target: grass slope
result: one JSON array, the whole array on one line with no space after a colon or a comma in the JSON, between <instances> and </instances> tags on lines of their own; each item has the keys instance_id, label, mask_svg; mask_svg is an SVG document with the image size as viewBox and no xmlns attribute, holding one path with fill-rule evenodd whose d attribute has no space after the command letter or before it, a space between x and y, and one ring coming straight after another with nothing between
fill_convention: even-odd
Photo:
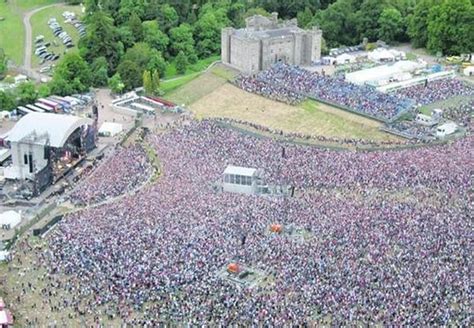
<instances>
[{"instance_id":1,"label":"grass slope","mask_svg":"<svg viewBox=\"0 0 474 328\"><path fill-rule=\"evenodd\" d=\"M297 132L308 134L342 138L357 138L375 140L395 140L396 138L379 130L380 123L360 116L343 111L315 101L307 101L299 107L288 105L270 100L260 96L246 92L228 83L226 83L215 90L204 96L190 106L191 110L200 118L213 117L223 117L237 119L255 123L287 132Z\"/></svg>"},{"instance_id":2,"label":"grass slope","mask_svg":"<svg viewBox=\"0 0 474 328\"><path fill-rule=\"evenodd\" d=\"M165 98L170 100L178 104L182 104L189 105L193 103L212 92L226 83L226 82L234 77L235 72L221 65L217 65L207 72L201 74L197 73L185 76L185 77L163 82L161 86L162 90L165 91Z\"/></svg>"},{"instance_id":3,"label":"grass slope","mask_svg":"<svg viewBox=\"0 0 474 328\"><path fill-rule=\"evenodd\" d=\"M72 25L68 23L64 23L64 19L61 14L65 11L75 12L79 17L82 9L78 6L61 6L59 7L55 7L47 8L33 15L30 21L33 33L33 41L37 35L44 35L46 41L51 42L51 45L48 50L57 54L63 55L64 51L71 52L77 52L77 43L79 40L79 34L76 28ZM49 27L47 23L50 18L56 18L58 22L71 37L75 45L73 48L67 49L59 38L55 37L52 31ZM34 55L34 48L33 46L32 62L32 66L35 67L39 66L40 58ZM48 66L52 62L47 62ZM56 41L56 45L52 42Z\"/></svg>"},{"instance_id":4,"label":"grass slope","mask_svg":"<svg viewBox=\"0 0 474 328\"><path fill-rule=\"evenodd\" d=\"M24 45L25 33L20 12L15 10L14 6L1 0L0 5L0 17L4 17L4 21L0 21L0 48L3 48L8 57L17 65L21 65L23 61Z\"/></svg>"}]
</instances>

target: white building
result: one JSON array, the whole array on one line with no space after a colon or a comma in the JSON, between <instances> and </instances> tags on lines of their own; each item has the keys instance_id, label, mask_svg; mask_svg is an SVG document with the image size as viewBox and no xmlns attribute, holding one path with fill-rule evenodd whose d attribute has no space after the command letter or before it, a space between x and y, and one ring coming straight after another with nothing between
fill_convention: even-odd
<instances>
[{"instance_id":1,"label":"white building","mask_svg":"<svg viewBox=\"0 0 474 328\"><path fill-rule=\"evenodd\" d=\"M225 192L229 192L249 194L257 194L260 177L259 170L254 168L241 167L229 165L225 170L223 174L223 189Z\"/></svg>"}]
</instances>

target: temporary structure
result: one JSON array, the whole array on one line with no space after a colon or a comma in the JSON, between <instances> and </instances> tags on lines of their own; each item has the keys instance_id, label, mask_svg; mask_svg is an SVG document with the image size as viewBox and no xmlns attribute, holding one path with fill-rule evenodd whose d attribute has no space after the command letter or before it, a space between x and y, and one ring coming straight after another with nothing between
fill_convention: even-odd
<instances>
[{"instance_id":1,"label":"temporary structure","mask_svg":"<svg viewBox=\"0 0 474 328\"><path fill-rule=\"evenodd\" d=\"M122 132L123 128L122 124L113 122L104 122L101 126L99 130L99 135L102 136L112 137Z\"/></svg>"},{"instance_id":2,"label":"temporary structure","mask_svg":"<svg viewBox=\"0 0 474 328\"><path fill-rule=\"evenodd\" d=\"M18 212L11 210L1 213L0 216L0 228L5 227L9 228L7 229L12 229L16 227L21 221L21 216Z\"/></svg>"}]
</instances>

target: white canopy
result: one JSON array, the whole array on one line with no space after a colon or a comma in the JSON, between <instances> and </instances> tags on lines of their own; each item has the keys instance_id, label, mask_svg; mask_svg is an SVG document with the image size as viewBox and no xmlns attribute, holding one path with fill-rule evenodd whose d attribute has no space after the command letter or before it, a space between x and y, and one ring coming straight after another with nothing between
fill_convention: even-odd
<instances>
[{"instance_id":1,"label":"white canopy","mask_svg":"<svg viewBox=\"0 0 474 328\"><path fill-rule=\"evenodd\" d=\"M122 124L113 122L104 122L101 126L99 130L99 135L103 135L112 136L112 137L122 132L123 128Z\"/></svg>"},{"instance_id":2,"label":"white canopy","mask_svg":"<svg viewBox=\"0 0 474 328\"><path fill-rule=\"evenodd\" d=\"M253 168L241 167L229 165L225 170L224 173L225 174L239 175L246 176L253 176L256 174L257 170L258 169Z\"/></svg>"},{"instance_id":3,"label":"white canopy","mask_svg":"<svg viewBox=\"0 0 474 328\"><path fill-rule=\"evenodd\" d=\"M387 49L379 48L374 50L368 54L368 58L369 60L378 61L385 61L394 60L395 58L394 54L388 50Z\"/></svg>"},{"instance_id":4,"label":"white canopy","mask_svg":"<svg viewBox=\"0 0 474 328\"><path fill-rule=\"evenodd\" d=\"M15 211L11 210L1 213L0 216L0 227L3 225L10 225L10 228L13 228L18 225L21 221L21 215Z\"/></svg>"},{"instance_id":5,"label":"white canopy","mask_svg":"<svg viewBox=\"0 0 474 328\"><path fill-rule=\"evenodd\" d=\"M338 64L353 63L356 61L356 57L352 55L348 54L342 54L336 57L336 63Z\"/></svg>"},{"instance_id":6,"label":"white canopy","mask_svg":"<svg viewBox=\"0 0 474 328\"><path fill-rule=\"evenodd\" d=\"M467 76L474 75L474 66L469 66L465 68L463 72L465 76L466 75Z\"/></svg>"}]
</instances>

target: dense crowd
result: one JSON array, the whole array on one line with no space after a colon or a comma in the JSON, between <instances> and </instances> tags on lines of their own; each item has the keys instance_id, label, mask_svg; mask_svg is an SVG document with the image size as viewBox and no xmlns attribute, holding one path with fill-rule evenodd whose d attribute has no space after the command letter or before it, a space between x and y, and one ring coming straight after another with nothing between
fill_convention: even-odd
<instances>
[{"instance_id":1,"label":"dense crowd","mask_svg":"<svg viewBox=\"0 0 474 328\"><path fill-rule=\"evenodd\" d=\"M380 92L368 86L361 86L346 82L343 77L333 77L303 69L299 67L282 63L277 63L270 68L260 72L253 76L239 76L235 81L236 85L247 91L259 94L272 99L294 104L302 101L308 96L348 108L357 112L384 120L389 120L394 118L401 112L413 107L411 100L398 97Z\"/></svg>"},{"instance_id":2,"label":"dense crowd","mask_svg":"<svg viewBox=\"0 0 474 328\"><path fill-rule=\"evenodd\" d=\"M474 99L469 102L453 106L449 106L443 110L443 117L449 120L451 120L472 131L473 126L474 104Z\"/></svg>"},{"instance_id":3,"label":"dense crowd","mask_svg":"<svg viewBox=\"0 0 474 328\"><path fill-rule=\"evenodd\" d=\"M88 204L97 203L123 194L132 190L143 183L149 177L151 168L147 161L147 156L145 150L140 146L129 147L118 149L113 156L107 159L88 176L85 181L77 186L70 195L70 199L75 203L84 204Z\"/></svg>"},{"instance_id":4,"label":"dense crowd","mask_svg":"<svg viewBox=\"0 0 474 328\"><path fill-rule=\"evenodd\" d=\"M395 92L395 95L401 99L411 98L417 105L424 105L448 99L457 96L474 96L474 86L468 84L457 79L450 78L449 78L428 82L425 84L421 84L402 89Z\"/></svg>"},{"instance_id":5,"label":"dense crowd","mask_svg":"<svg viewBox=\"0 0 474 328\"><path fill-rule=\"evenodd\" d=\"M347 138L329 137L321 135L315 135L296 132L286 132L282 130L272 128L255 123L241 120L226 118L213 118L217 122L221 122L229 126L233 126L249 128L265 134L266 133L275 137L281 137L285 139L296 140L308 141L314 144L333 144L342 146L346 146L365 147L363 146L374 147L393 146L395 147L410 144L414 144L418 142L417 140L374 140L351 138Z\"/></svg>"},{"instance_id":6,"label":"dense crowd","mask_svg":"<svg viewBox=\"0 0 474 328\"><path fill-rule=\"evenodd\" d=\"M132 325L152 327L160 323L219 326L297 326L325 321L334 325L377 324L387 326L472 326L470 264L472 260L472 221L469 214L474 211L469 192L472 187L472 136L448 145L390 152L369 152L333 151L257 138L221 127L212 121L203 121L164 133L147 136L160 158L163 174L158 182L120 200L70 215L48 236L50 249L41 253L41 263L47 268L49 283L43 294L63 295L56 309L69 308L98 317L109 315ZM248 196L214 191L213 187L228 164L264 169L264 181L294 185L298 191L296 197ZM267 283L251 288L246 288L218 276L217 272L226 267L231 261L265 271ZM275 223L302 227L309 233L307 241L295 240L286 235L269 233L269 226ZM118 155L120 167L109 168L110 181L121 178L123 170L140 177L144 165L131 166ZM87 183L97 193L109 193L107 184L96 178Z\"/></svg>"}]
</instances>

